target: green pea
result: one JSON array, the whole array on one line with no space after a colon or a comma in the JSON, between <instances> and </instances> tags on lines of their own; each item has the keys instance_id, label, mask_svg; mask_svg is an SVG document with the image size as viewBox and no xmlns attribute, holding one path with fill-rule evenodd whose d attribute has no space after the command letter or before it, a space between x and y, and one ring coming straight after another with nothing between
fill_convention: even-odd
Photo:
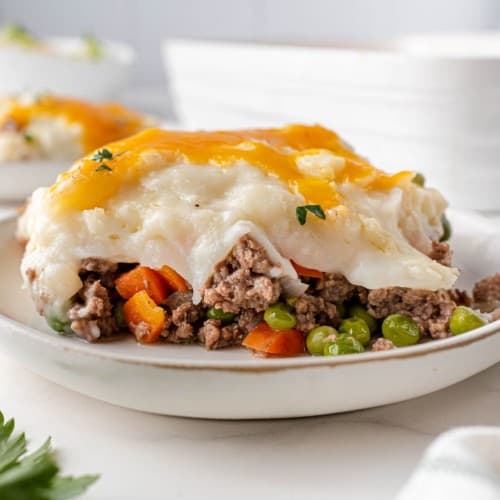
<instances>
[{"instance_id":1,"label":"green pea","mask_svg":"<svg viewBox=\"0 0 500 500\"><path fill-rule=\"evenodd\" d=\"M126 324L123 309L123 305L125 305L121 302L120 302L115 305L113 313L117 324L120 329L126 328Z\"/></svg>"},{"instance_id":2,"label":"green pea","mask_svg":"<svg viewBox=\"0 0 500 500\"><path fill-rule=\"evenodd\" d=\"M286 298L286 303L289 307L293 307L297 301L298 299L298 297L296 296L291 296Z\"/></svg>"},{"instance_id":3,"label":"green pea","mask_svg":"<svg viewBox=\"0 0 500 500\"><path fill-rule=\"evenodd\" d=\"M354 337L350 335L344 334L338 334L334 342L327 342L324 347L323 354L326 356L335 356L351 354L355 354L364 352L364 348L362 344Z\"/></svg>"},{"instance_id":4,"label":"green pea","mask_svg":"<svg viewBox=\"0 0 500 500\"><path fill-rule=\"evenodd\" d=\"M328 338L335 338L332 336L337 335L337 330L330 326L318 326L310 331L306 338L306 346L309 353L313 355L323 355L325 343L328 341Z\"/></svg>"},{"instance_id":5,"label":"green pea","mask_svg":"<svg viewBox=\"0 0 500 500\"><path fill-rule=\"evenodd\" d=\"M278 330L282 330L294 328L296 325L296 316L292 313L290 311L285 304L277 303L267 308L264 314L264 319L270 328Z\"/></svg>"},{"instance_id":6,"label":"green pea","mask_svg":"<svg viewBox=\"0 0 500 500\"><path fill-rule=\"evenodd\" d=\"M62 319L54 315L49 315L46 319L49 326L54 330L59 333L64 333L62 334L70 333L70 327L71 321L67 319Z\"/></svg>"},{"instance_id":7,"label":"green pea","mask_svg":"<svg viewBox=\"0 0 500 500\"><path fill-rule=\"evenodd\" d=\"M336 305L337 313L340 318L344 317L346 313L346 308L344 304L340 303L339 303L337 304Z\"/></svg>"},{"instance_id":8,"label":"green pea","mask_svg":"<svg viewBox=\"0 0 500 500\"><path fill-rule=\"evenodd\" d=\"M417 343L420 339L420 334L419 327L413 319L403 314L392 314L384 319L382 326L382 332L384 337L392 341L395 346L399 347L413 345Z\"/></svg>"},{"instance_id":9,"label":"green pea","mask_svg":"<svg viewBox=\"0 0 500 500\"><path fill-rule=\"evenodd\" d=\"M363 319L359 318L347 318L342 321L339 328L340 333L354 336L363 346L367 346L371 339L370 329L367 324Z\"/></svg>"},{"instance_id":10,"label":"green pea","mask_svg":"<svg viewBox=\"0 0 500 500\"><path fill-rule=\"evenodd\" d=\"M444 242L450 239L452 232L451 224L450 223L446 216L443 213L442 220L443 233L439 241Z\"/></svg>"},{"instance_id":11,"label":"green pea","mask_svg":"<svg viewBox=\"0 0 500 500\"><path fill-rule=\"evenodd\" d=\"M412 180L412 182L421 187L424 187L425 185L425 178L423 174L417 172L414 176Z\"/></svg>"},{"instance_id":12,"label":"green pea","mask_svg":"<svg viewBox=\"0 0 500 500\"><path fill-rule=\"evenodd\" d=\"M222 309L219 309L215 307L210 307L207 312L207 317L210 319L217 320L221 321L222 324L228 324L234 321L234 319L235 315L232 313L223 311Z\"/></svg>"},{"instance_id":13,"label":"green pea","mask_svg":"<svg viewBox=\"0 0 500 500\"><path fill-rule=\"evenodd\" d=\"M369 328L372 335L377 329L378 325L376 319L367 312L365 308L360 305L356 304L349 307L348 311L349 315L355 318L359 318L365 321Z\"/></svg>"},{"instance_id":14,"label":"green pea","mask_svg":"<svg viewBox=\"0 0 500 500\"><path fill-rule=\"evenodd\" d=\"M453 335L458 335L475 329L485 325L487 322L474 311L470 308L465 306L458 306L453 312L450 321L450 330Z\"/></svg>"}]
</instances>

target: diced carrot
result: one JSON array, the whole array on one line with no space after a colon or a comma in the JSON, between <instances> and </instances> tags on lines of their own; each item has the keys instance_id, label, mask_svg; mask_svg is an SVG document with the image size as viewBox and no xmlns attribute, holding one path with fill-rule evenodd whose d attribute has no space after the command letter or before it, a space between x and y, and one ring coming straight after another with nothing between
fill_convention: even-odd
<instances>
[{"instance_id":1,"label":"diced carrot","mask_svg":"<svg viewBox=\"0 0 500 500\"><path fill-rule=\"evenodd\" d=\"M149 296L146 291L143 290L136 293L124 303L123 310L125 321L129 329L135 336L139 342L145 344L155 342L159 337L164 327L166 320L166 312L153 301Z\"/></svg>"},{"instance_id":2,"label":"diced carrot","mask_svg":"<svg viewBox=\"0 0 500 500\"><path fill-rule=\"evenodd\" d=\"M173 269L166 265L162 266L158 271L167 283L170 288L175 291L186 292L189 288L188 284L184 278Z\"/></svg>"},{"instance_id":3,"label":"diced carrot","mask_svg":"<svg viewBox=\"0 0 500 500\"><path fill-rule=\"evenodd\" d=\"M256 351L274 355L291 356L302 354L305 352L305 341L303 333L295 329L279 330L275 330L271 328L264 321L249 332L243 341L242 345Z\"/></svg>"},{"instance_id":4,"label":"diced carrot","mask_svg":"<svg viewBox=\"0 0 500 500\"><path fill-rule=\"evenodd\" d=\"M313 269L307 268L296 263L292 260L291 262L298 275L301 276L316 278L322 278L323 276L323 272Z\"/></svg>"},{"instance_id":5,"label":"diced carrot","mask_svg":"<svg viewBox=\"0 0 500 500\"><path fill-rule=\"evenodd\" d=\"M117 291L123 299L128 299L138 292L144 290L156 304L162 304L168 296L168 287L161 275L156 271L150 268L143 266L137 266L137 267L123 274L116 279L115 284Z\"/></svg>"}]
</instances>

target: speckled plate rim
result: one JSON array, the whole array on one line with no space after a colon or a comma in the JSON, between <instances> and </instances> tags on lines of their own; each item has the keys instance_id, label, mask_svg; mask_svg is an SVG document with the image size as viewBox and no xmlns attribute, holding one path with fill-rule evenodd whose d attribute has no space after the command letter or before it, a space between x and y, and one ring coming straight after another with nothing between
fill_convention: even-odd
<instances>
[{"instance_id":1,"label":"speckled plate rim","mask_svg":"<svg viewBox=\"0 0 500 500\"><path fill-rule=\"evenodd\" d=\"M114 353L107 351L98 352L94 345L87 344L84 340L42 331L18 321L0 312L0 327L5 327L16 330L16 334L26 335L32 342L41 342L61 351L72 351L77 354L128 364L145 365L158 368L179 369L198 369L221 371L257 371L261 372L316 367L333 367L341 365L369 363L379 361L410 358L429 355L440 351L460 348L479 342L500 332L500 319L471 332L449 338L429 341L422 344L392 350L342 356L333 358L308 356L307 355L291 358L263 358L253 357L248 360L209 360L210 352L206 353L208 359L178 359L166 358L162 361L149 359L147 355ZM16 215L12 214L0 219L0 227L10 224L15 220Z\"/></svg>"}]
</instances>

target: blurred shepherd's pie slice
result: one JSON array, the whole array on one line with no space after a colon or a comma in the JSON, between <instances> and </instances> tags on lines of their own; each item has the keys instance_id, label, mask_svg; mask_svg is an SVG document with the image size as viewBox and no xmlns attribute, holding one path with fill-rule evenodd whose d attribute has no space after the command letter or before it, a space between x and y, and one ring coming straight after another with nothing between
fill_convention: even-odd
<instances>
[{"instance_id":1,"label":"blurred shepherd's pie slice","mask_svg":"<svg viewBox=\"0 0 500 500\"><path fill-rule=\"evenodd\" d=\"M151 129L98 150L79 161L50 188L37 189L19 223L18 236L27 242L21 272L38 308L54 329L96 341L130 330L140 342L200 343L209 349L242 344L266 355L290 355L305 352L305 342L310 353L342 354L370 349L378 350L416 343L426 337L441 338L451 335L450 319L457 308L482 324L485 318L470 309L467 295L451 289L459 273L452 265L443 223L446 202L438 191L420 185L413 172L383 173L347 146L335 133L319 126L293 125L278 129L202 132L178 132Z\"/></svg>"},{"instance_id":2,"label":"blurred shepherd's pie slice","mask_svg":"<svg viewBox=\"0 0 500 500\"><path fill-rule=\"evenodd\" d=\"M118 140L134 134L152 125L151 119L115 103L94 103L47 94L35 95L25 95L17 97L5 97L0 99L0 162L34 160L64 160L73 161L82 156L109 142Z\"/></svg>"}]
</instances>

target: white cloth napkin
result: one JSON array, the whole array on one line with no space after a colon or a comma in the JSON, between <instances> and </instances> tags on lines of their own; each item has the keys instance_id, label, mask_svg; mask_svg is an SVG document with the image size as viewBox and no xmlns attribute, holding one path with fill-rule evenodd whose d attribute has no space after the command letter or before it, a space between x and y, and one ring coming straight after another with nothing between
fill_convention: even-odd
<instances>
[{"instance_id":1,"label":"white cloth napkin","mask_svg":"<svg viewBox=\"0 0 500 500\"><path fill-rule=\"evenodd\" d=\"M463 427L446 432L437 438L426 451L421 462L396 499L400 500L500 500L500 427Z\"/></svg>"}]
</instances>

